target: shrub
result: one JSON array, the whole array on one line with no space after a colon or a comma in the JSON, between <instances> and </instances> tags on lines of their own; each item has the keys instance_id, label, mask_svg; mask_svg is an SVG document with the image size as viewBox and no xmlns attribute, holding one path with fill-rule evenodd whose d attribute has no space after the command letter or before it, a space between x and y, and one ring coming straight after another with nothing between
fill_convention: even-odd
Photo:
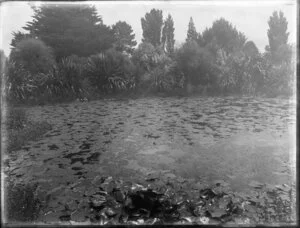
<instances>
[{"instance_id":1,"label":"shrub","mask_svg":"<svg viewBox=\"0 0 300 228\"><path fill-rule=\"evenodd\" d=\"M40 138L46 132L51 129L51 125L45 121L37 123L29 121L25 111L23 108L13 108L9 107L6 112L2 112L6 115L3 118L5 138L6 138L4 145L5 147L5 151L9 153L14 150L20 149L24 145L30 141L36 140Z\"/></svg>"},{"instance_id":2,"label":"shrub","mask_svg":"<svg viewBox=\"0 0 300 228\"><path fill-rule=\"evenodd\" d=\"M46 75L55 67L55 61L50 48L49 48L40 40L32 38L25 38L18 42L14 48L11 53L7 71L6 76L6 90L8 97L8 101L19 102L28 100L33 97L37 98L43 90L43 83L48 80Z\"/></svg>"},{"instance_id":3,"label":"shrub","mask_svg":"<svg viewBox=\"0 0 300 228\"><path fill-rule=\"evenodd\" d=\"M81 58L76 56L71 56L64 58L58 63L57 70L57 74L56 76L58 80L60 80L64 87L76 96L80 96L82 92L81 85L81 81L83 78L83 74L85 62L85 58Z\"/></svg>"},{"instance_id":4,"label":"shrub","mask_svg":"<svg viewBox=\"0 0 300 228\"><path fill-rule=\"evenodd\" d=\"M147 88L151 90L162 91L169 91L174 88L182 86L182 75L179 73L176 62L172 59L165 53L161 47L155 47L151 44L145 42L140 44L138 48L134 51L133 60L138 69L137 72L136 81L139 87L143 88Z\"/></svg>"},{"instance_id":5,"label":"shrub","mask_svg":"<svg viewBox=\"0 0 300 228\"><path fill-rule=\"evenodd\" d=\"M24 110L25 109L18 108L14 108L12 109L8 109L6 113L6 118L5 123L6 121L6 127L9 129L13 129L15 130L24 128L25 124L27 123L27 119L26 114Z\"/></svg>"},{"instance_id":6,"label":"shrub","mask_svg":"<svg viewBox=\"0 0 300 228\"><path fill-rule=\"evenodd\" d=\"M6 85L5 91L7 92L6 95L9 101L22 101L28 98L32 92L36 87L34 79L34 76L28 71L24 68L24 66L13 61L9 61L7 70L7 74L5 76Z\"/></svg>"},{"instance_id":7,"label":"shrub","mask_svg":"<svg viewBox=\"0 0 300 228\"><path fill-rule=\"evenodd\" d=\"M295 83L294 76L294 70L292 64L284 63L280 65L270 67L267 73L266 81L264 87L265 94L272 97L281 95L286 96L291 96L293 92L293 84Z\"/></svg>"},{"instance_id":8,"label":"shrub","mask_svg":"<svg viewBox=\"0 0 300 228\"><path fill-rule=\"evenodd\" d=\"M177 50L176 55L176 60L179 70L183 73L186 82L185 85L190 84L197 85L202 84L202 85L215 83L215 79L216 75L215 70L214 61L208 50L199 46L195 41L190 41L185 43L182 47Z\"/></svg>"},{"instance_id":9,"label":"shrub","mask_svg":"<svg viewBox=\"0 0 300 228\"><path fill-rule=\"evenodd\" d=\"M44 42L40 40L31 38L26 38L17 43L16 48L13 49L10 56L10 59L23 66L25 70L26 70L33 74L40 73L47 73L52 67L55 62L52 52L50 48L46 46Z\"/></svg>"},{"instance_id":10,"label":"shrub","mask_svg":"<svg viewBox=\"0 0 300 228\"><path fill-rule=\"evenodd\" d=\"M155 60L159 54L158 51L160 50L155 48L152 44L146 42L142 42L144 43L139 44L138 48L135 50L132 58L134 63L140 68L140 72L144 73L151 70L151 68L155 67Z\"/></svg>"},{"instance_id":11,"label":"shrub","mask_svg":"<svg viewBox=\"0 0 300 228\"><path fill-rule=\"evenodd\" d=\"M179 82L177 77L174 77L177 75L176 68L176 63L169 57L165 54L160 54L162 55L157 55L154 61L155 63L155 67L154 67L149 71L145 73L141 81L140 85L143 87L148 87L152 89L160 92L163 91L169 91L173 89L173 88L180 87L180 82Z\"/></svg>"},{"instance_id":12,"label":"shrub","mask_svg":"<svg viewBox=\"0 0 300 228\"><path fill-rule=\"evenodd\" d=\"M9 223L14 222L30 222L35 221L39 214L40 208L41 208L41 204L35 193L37 189L37 184L28 184L24 185L20 184L13 184L13 182L7 181L5 188L5 200L6 198L5 206L6 218Z\"/></svg>"},{"instance_id":13,"label":"shrub","mask_svg":"<svg viewBox=\"0 0 300 228\"><path fill-rule=\"evenodd\" d=\"M131 89L135 87L134 78L134 74L135 68L128 56L125 55L112 49L111 49L102 54L94 55L89 57L87 63L85 70L85 74L92 84L96 87L99 92L107 92L111 91L118 92L116 91Z\"/></svg>"},{"instance_id":14,"label":"shrub","mask_svg":"<svg viewBox=\"0 0 300 228\"><path fill-rule=\"evenodd\" d=\"M7 135L8 140L6 146L6 150L9 154L12 151L17 150L28 143L28 141L34 141L38 139L44 134L52 128L50 124L44 121L44 122L35 123L33 122L27 122L25 126L21 129L13 130L8 130Z\"/></svg>"},{"instance_id":15,"label":"shrub","mask_svg":"<svg viewBox=\"0 0 300 228\"><path fill-rule=\"evenodd\" d=\"M38 102L49 101L61 100L72 99L83 96L82 81L86 58L80 58L76 56L70 56L63 59L47 73L39 73L35 75L36 88L31 94L31 98L35 99L37 103Z\"/></svg>"},{"instance_id":16,"label":"shrub","mask_svg":"<svg viewBox=\"0 0 300 228\"><path fill-rule=\"evenodd\" d=\"M261 91L264 83L266 70L266 64L263 58L259 54L253 55L249 55L243 51L238 51L223 58L219 66L220 72L218 83L219 88L222 93L227 94L248 94L254 95Z\"/></svg>"}]
</instances>

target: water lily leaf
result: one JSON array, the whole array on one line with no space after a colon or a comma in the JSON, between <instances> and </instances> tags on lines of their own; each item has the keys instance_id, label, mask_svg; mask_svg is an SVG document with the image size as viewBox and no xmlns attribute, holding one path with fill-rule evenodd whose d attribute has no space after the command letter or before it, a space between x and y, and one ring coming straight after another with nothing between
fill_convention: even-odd
<instances>
[{"instance_id":1,"label":"water lily leaf","mask_svg":"<svg viewBox=\"0 0 300 228\"><path fill-rule=\"evenodd\" d=\"M219 203L219 208L223 209L227 210L226 209L230 203L231 201L231 199L230 198L226 198L224 197L220 199L218 203Z\"/></svg>"},{"instance_id":2,"label":"water lily leaf","mask_svg":"<svg viewBox=\"0 0 300 228\"><path fill-rule=\"evenodd\" d=\"M175 177L177 176L172 173L167 173L162 176L166 179L172 179L177 178Z\"/></svg>"},{"instance_id":3,"label":"water lily leaf","mask_svg":"<svg viewBox=\"0 0 300 228\"><path fill-rule=\"evenodd\" d=\"M77 222L83 222L87 220L88 214L88 212L89 211L80 209L75 211L71 214L71 220Z\"/></svg>"},{"instance_id":4,"label":"water lily leaf","mask_svg":"<svg viewBox=\"0 0 300 228\"><path fill-rule=\"evenodd\" d=\"M62 185L59 186L54 188L47 192L47 194L52 196L57 195L59 195L63 190L64 192L64 186Z\"/></svg>"},{"instance_id":5,"label":"water lily leaf","mask_svg":"<svg viewBox=\"0 0 300 228\"><path fill-rule=\"evenodd\" d=\"M145 223L148 225L152 225L156 224L160 222L160 219L156 218L152 218L154 219L148 219Z\"/></svg>"},{"instance_id":6,"label":"water lily leaf","mask_svg":"<svg viewBox=\"0 0 300 228\"><path fill-rule=\"evenodd\" d=\"M209 224L210 219L208 217L202 216L204 217L199 217L197 220L197 224L200 224L198 223L203 224Z\"/></svg>"},{"instance_id":7,"label":"water lily leaf","mask_svg":"<svg viewBox=\"0 0 300 228\"><path fill-rule=\"evenodd\" d=\"M69 214L64 213L59 217L60 221L69 221L71 217Z\"/></svg>"},{"instance_id":8,"label":"water lily leaf","mask_svg":"<svg viewBox=\"0 0 300 228\"><path fill-rule=\"evenodd\" d=\"M200 216L204 214L203 206L199 205L201 206L196 206L193 212L195 215Z\"/></svg>"},{"instance_id":9,"label":"water lily leaf","mask_svg":"<svg viewBox=\"0 0 300 228\"><path fill-rule=\"evenodd\" d=\"M223 186L216 186L218 187L214 187L212 190L215 195L220 195L224 193L224 189Z\"/></svg>"},{"instance_id":10,"label":"water lily leaf","mask_svg":"<svg viewBox=\"0 0 300 228\"><path fill-rule=\"evenodd\" d=\"M253 180L248 184L248 185L254 188L261 188L265 185L257 181Z\"/></svg>"},{"instance_id":11,"label":"water lily leaf","mask_svg":"<svg viewBox=\"0 0 300 228\"><path fill-rule=\"evenodd\" d=\"M143 191L147 190L147 188L141 185L138 184L134 184L131 186L131 190L134 191L138 191L142 190Z\"/></svg>"},{"instance_id":12,"label":"water lily leaf","mask_svg":"<svg viewBox=\"0 0 300 228\"><path fill-rule=\"evenodd\" d=\"M101 176L97 176L92 180L92 184L98 186L99 186L104 182L104 178Z\"/></svg>"},{"instance_id":13,"label":"water lily leaf","mask_svg":"<svg viewBox=\"0 0 300 228\"><path fill-rule=\"evenodd\" d=\"M178 177L176 180L177 182L182 183L186 182L186 179L182 178L183 177Z\"/></svg>"},{"instance_id":14,"label":"water lily leaf","mask_svg":"<svg viewBox=\"0 0 300 228\"><path fill-rule=\"evenodd\" d=\"M209 225L219 225L220 223L219 219L221 218L211 218L209 221Z\"/></svg>"},{"instance_id":15,"label":"water lily leaf","mask_svg":"<svg viewBox=\"0 0 300 228\"><path fill-rule=\"evenodd\" d=\"M115 210L109 207L108 207L104 209L105 214L109 217L112 217L116 215L117 213Z\"/></svg>"},{"instance_id":16,"label":"water lily leaf","mask_svg":"<svg viewBox=\"0 0 300 228\"><path fill-rule=\"evenodd\" d=\"M97 195L96 199L95 197L91 200L92 202L92 206L95 207L100 207L104 205L106 201L106 198L102 196Z\"/></svg>"},{"instance_id":17,"label":"water lily leaf","mask_svg":"<svg viewBox=\"0 0 300 228\"><path fill-rule=\"evenodd\" d=\"M109 183L106 188L107 193L110 194L117 186L115 182L113 181L109 182Z\"/></svg>"},{"instance_id":18,"label":"water lily leaf","mask_svg":"<svg viewBox=\"0 0 300 228\"><path fill-rule=\"evenodd\" d=\"M223 186L228 186L229 184L223 180L216 180L212 182L214 183L214 184L218 186L220 185Z\"/></svg>"},{"instance_id":19,"label":"water lily leaf","mask_svg":"<svg viewBox=\"0 0 300 228\"><path fill-rule=\"evenodd\" d=\"M124 202L125 198L125 195L119 190L117 190L113 192L113 195L117 202Z\"/></svg>"},{"instance_id":20,"label":"water lily leaf","mask_svg":"<svg viewBox=\"0 0 300 228\"><path fill-rule=\"evenodd\" d=\"M289 196L285 194L282 194L279 196L282 201L290 201L291 200L290 196Z\"/></svg>"},{"instance_id":21,"label":"water lily leaf","mask_svg":"<svg viewBox=\"0 0 300 228\"><path fill-rule=\"evenodd\" d=\"M275 185L272 185L267 183L265 186L265 188L267 192L271 192L275 189Z\"/></svg>"},{"instance_id":22,"label":"water lily leaf","mask_svg":"<svg viewBox=\"0 0 300 228\"><path fill-rule=\"evenodd\" d=\"M87 196L91 196L97 193L98 189L94 187L92 188L91 188L85 191L85 195Z\"/></svg>"},{"instance_id":23,"label":"water lily leaf","mask_svg":"<svg viewBox=\"0 0 300 228\"><path fill-rule=\"evenodd\" d=\"M78 222L70 220L71 225L76 225L81 226L88 225L92 225L91 221L87 220L83 222Z\"/></svg>"},{"instance_id":24,"label":"water lily leaf","mask_svg":"<svg viewBox=\"0 0 300 228\"><path fill-rule=\"evenodd\" d=\"M159 179L159 174L156 172L151 172L153 173L148 173L147 178L145 180L149 182L154 181L158 179Z\"/></svg>"},{"instance_id":25,"label":"water lily leaf","mask_svg":"<svg viewBox=\"0 0 300 228\"><path fill-rule=\"evenodd\" d=\"M194 220L192 217L182 217L182 219L186 221L190 224L192 224Z\"/></svg>"},{"instance_id":26,"label":"water lily leaf","mask_svg":"<svg viewBox=\"0 0 300 228\"><path fill-rule=\"evenodd\" d=\"M226 210L220 208L216 208L216 209L210 212L212 218L220 218L225 215L227 214Z\"/></svg>"},{"instance_id":27,"label":"water lily leaf","mask_svg":"<svg viewBox=\"0 0 300 228\"><path fill-rule=\"evenodd\" d=\"M275 210L273 208L269 208L266 210L270 213L275 214Z\"/></svg>"},{"instance_id":28,"label":"water lily leaf","mask_svg":"<svg viewBox=\"0 0 300 228\"><path fill-rule=\"evenodd\" d=\"M58 200L54 200L50 201L47 205L50 209L51 208L55 211L61 211L65 209L65 206L61 204L62 203Z\"/></svg>"},{"instance_id":29,"label":"water lily leaf","mask_svg":"<svg viewBox=\"0 0 300 228\"><path fill-rule=\"evenodd\" d=\"M72 201L67 202L66 207L67 209L73 211L77 209L77 204L74 200L70 200Z\"/></svg>"},{"instance_id":30,"label":"water lily leaf","mask_svg":"<svg viewBox=\"0 0 300 228\"><path fill-rule=\"evenodd\" d=\"M207 199L208 198L213 198L217 195L209 188L201 190L200 189L200 194L201 198Z\"/></svg>"},{"instance_id":31,"label":"water lily leaf","mask_svg":"<svg viewBox=\"0 0 300 228\"><path fill-rule=\"evenodd\" d=\"M84 194L85 190L85 187L83 186L81 187L76 187L72 189L73 191L74 192Z\"/></svg>"},{"instance_id":32,"label":"water lily leaf","mask_svg":"<svg viewBox=\"0 0 300 228\"><path fill-rule=\"evenodd\" d=\"M89 203L90 201L86 198L81 198L79 201L78 208L85 208L89 207Z\"/></svg>"},{"instance_id":33,"label":"water lily leaf","mask_svg":"<svg viewBox=\"0 0 300 228\"><path fill-rule=\"evenodd\" d=\"M245 210L251 213L255 213L256 211L255 207L251 206L253 205L245 204L244 207Z\"/></svg>"},{"instance_id":34,"label":"water lily leaf","mask_svg":"<svg viewBox=\"0 0 300 228\"><path fill-rule=\"evenodd\" d=\"M60 212L52 212L45 214L47 215L42 216L42 221L47 222L55 222L59 221L59 218L63 213L59 211Z\"/></svg>"},{"instance_id":35,"label":"water lily leaf","mask_svg":"<svg viewBox=\"0 0 300 228\"><path fill-rule=\"evenodd\" d=\"M289 192L291 189L291 187L284 184L280 185L277 185L276 187L277 189L285 192Z\"/></svg>"},{"instance_id":36,"label":"water lily leaf","mask_svg":"<svg viewBox=\"0 0 300 228\"><path fill-rule=\"evenodd\" d=\"M202 190L203 189L208 186L206 186L206 185L199 182L194 185L193 186L194 189Z\"/></svg>"}]
</instances>

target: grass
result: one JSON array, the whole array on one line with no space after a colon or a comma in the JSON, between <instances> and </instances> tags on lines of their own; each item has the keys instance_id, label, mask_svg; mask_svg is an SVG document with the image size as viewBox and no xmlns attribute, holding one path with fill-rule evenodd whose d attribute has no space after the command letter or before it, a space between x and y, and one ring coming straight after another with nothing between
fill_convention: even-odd
<instances>
[{"instance_id":1,"label":"grass","mask_svg":"<svg viewBox=\"0 0 300 228\"><path fill-rule=\"evenodd\" d=\"M15 184L11 177L9 175L4 183L5 191L5 202L4 206L5 212L5 217L8 223L15 222L31 222L35 220L39 214L41 206L41 204L36 195L37 185L33 183ZM45 133L51 129L51 125L46 122L33 122L29 121L26 115L26 111L22 108L9 108L4 122L5 130L3 135L6 136L5 149L6 154L10 157L12 151L16 151L20 149L30 141L35 141L41 138Z\"/></svg>"},{"instance_id":2,"label":"grass","mask_svg":"<svg viewBox=\"0 0 300 228\"><path fill-rule=\"evenodd\" d=\"M36 195L37 185L30 183L26 183L25 185L19 184L15 185L12 181L6 181L5 186L6 191L5 192L5 200L4 207L6 215L5 217L7 223L18 222L31 222L36 220L40 212L41 204Z\"/></svg>"},{"instance_id":3,"label":"grass","mask_svg":"<svg viewBox=\"0 0 300 228\"><path fill-rule=\"evenodd\" d=\"M41 138L47 131L51 130L51 125L45 121L37 123L29 121L27 117L24 109L20 108L11 108L7 113L7 117L5 121L5 132L3 132L7 139L6 144L5 142L6 147L6 151L8 154L13 151L21 149L25 145L30 141L35 141Z\"/></svg>"},{"instance_id":4,"label":"grass","mask_svg":"<svg viewBox=\"0 0 300 228\"><path fill-rule=\"evenodd\" d=\"M9 153L12 151L18 150L20 149L30 141L35 141L41 138L41 136L51 129L51 125L47 122L43 122L35 123L30 122L26 124L24 128L16 130L8 130L7 132L8 138L6 151Z\"/></svg>"}]
</instances>

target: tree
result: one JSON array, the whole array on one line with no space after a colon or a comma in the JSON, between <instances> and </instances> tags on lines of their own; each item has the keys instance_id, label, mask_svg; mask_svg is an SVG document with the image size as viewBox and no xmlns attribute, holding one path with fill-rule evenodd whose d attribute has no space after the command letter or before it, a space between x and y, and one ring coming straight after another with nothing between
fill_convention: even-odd
<instances>
[{"instance_id":1,"label":"tree","mask_svg":"<svg viewBox=\"0 0 300 228\"><path fill-rule=\"evenodd\" d=\"M129 89L133 87L133 77L134 67L129 56L123 54L119 52L114 49L109 49L103 54L93 55L89 57L86 70L86 76L90 81L99 91L106 92L112 91L115 92L122 89Z\"/></svg>"},{"instance_id":2,"label":"tree","mask_svg":"<svg viewBox=\"0 0 300 228\"><path fill-rule=\"evenodd\" d=\"M10 45L13 47L11 48L15 48L17 44L18 43L22 40L28 38L35 38L33 37L29 34L21 33L23 32L17 31L19 32L14 32L12 33L13 37L13 38Z\"/></svg>"},{"instance_id":3,"label":"tree","mask_svg":"<svg viewBox=\"0 0 300 228\"><path fill-rule=\"evenodd\" d=\"M25 70L29 71L29 72L34 74L39 73L47 73L52 68L55 63L52 51L49 47L47 47L43 41L37 39L31 38L26 38L17 43L15 48L11 51L10 58L10 59L18 64L23 66Z\"/></svg>"},{"instance_id":4,"label":"tree","mask_svg":"<svg viewBox=\"0 0 300 228\"><path fill-rule=\"evenodd\" d=\"M212 57L208 50L199 46L196 41L192 40L192 41L186 43L177 51L176 58L177 63L180 70L184 75L185 79L185 86L188 86L188 84L197 85L202 84L200 85L214 84L215 78L214 68L213 63Z\"/></svg>"},{"instance_id":5,"label":"tree","mask_svg":"<svg viewBox=\"0 0 300 228\"><path fill-rule=\"evenodd\" d=\"M258 55L259 54L259 50L258 49L253 41L247 41L244 46L243 48L243 52L248 56L250 57L254 57Z\"/></svg>"},{"instance_id":6,"label":"tree","mask_svg":"<svg viewBox=\"0 0 300 228\"><path fill-rule=\"evenodd\" d=\"M154 47L151 43L142 42L135 51L133 56L133 60L136 66L138 66L137 73L136 82L140 87L146 91L148 90L165 91L170 90L175 87L179 85L177 76L176 65L174 61L163 51L162 47Z\"/></svg>"},{"instance_id":7,"label":"tree","mask_svg":"<svg viewBox=\"0 0 300 228\"><path fill-rule=\"evenodd\" d=\"M1 78L2 80L2 75L4 72L5 62L6 64L7 59L3 50L1 48L0 51L0 68Z\"/></svg>"},{"instance_id":8,"label":"tree","mask_svg":"<svg viewBox=\"0 0 300 228\"><path fill-rule=\"evenodd\" d=\"M216 54L219 49L221 49L225 51L226 55L233 53L242 48L246 41L246 38L244 34L240 32L234 27L233 27L231 23L227 21L223 18L220 19L215 21L212 26L211 28L205 30L202 35L203 41L205 45L205 46L209 47L211 51L215 54Z\"/></svg>"},{"instance_id":9,"label":"tree","mask_svg":"<svg viewBox=\"0 0 300 228\"><path fill-rule=\"evenodd\" d=\"M0 78L1 76L0 83L0 89L1 93L0 95L0 99L2 99L2 94L3 96L5 91L4 87L1 86L4 85L5 85L5 78L4 80L5 74L5 70L7 61L7 57L6 57L4 52L1 48L0 51Z\"/></svg>"},{"instance_id":10,"label":"tree","mask_svg":"<svg viewBox=\"0 0 300 228\"><path fill-rule=\"evenodd\" d=\"M163 17L162 10L159 10L153 9L148 13L146 13L144 18L141 18L141 22L143 31L143 37L142 41L145 42L151 43L155 47L160 45L161 43L161 32L163 24Z\"/></svg>"},{"instance_id":11,"label":"tree","mask_svg":"<svg viewBox=\"0 0 300 228\"><path fill-rule=\"evenodd\" d=\"M192 40L197 41L198 37L198 34L195 27L193 20L193 19L191 16L188 26L187 36L186 40L187 42Z\"/></svg>"},{"instance_id":12,"label":"tree","mask_svg":"<svg viewBox=\"0 0 300 228\"><path fill-rule=\"evenodd\" d=\"M38 8L33 7L34 13L32 21L28 22L24 28L31 35L38 38L43 41L49 46L53 48L55 55L58 60L71 55L86 56L104 51L112 46L113 40L113 34L110 28L104 25L101 18L97 13L96 8L88 5L43 5Z\"/></svg>"},{"instance_id":13,"label":"tree","mask_svg":"<svg viewBox=\"0 0 300 228\"><path fill-rule=\"evenodd\" d=\"M170 14L169 14L166 20L165 20L163 29L162 34L162 41L163 49L169 54L173 54L174 50L174 45L175 41L174 36L174 23L172 18Z\"/></svg>"},{"instance_id":14,"label":"tree","mask_svg":"<svg viewBox=\"0 0 300 228\"><path fill-rule=\"evenodd\" d=\"M266 50L270 52L272 58L274 58L280 46L288 44L287 43L289 34L287 31L288 22L281 11L280 12L274 11L268 22L269 26L268 32L269 46L266 47Z\"/></svg>"},{"instance_id":15,"label":"tree","mask_svg":"<svg viewBox=\"0 0 300 228\"><path fill-rule=\"evenodd\" d=\"M133 39L135 39L135 34L133 34L133 31L131 26L125 22L121 21L119 21L112 27L115 39L115 46L116 50L121 52L125 51L127 53L132 54L134 48L132 47L136 46L137 42Z\"/></svg>"}]
</instances>

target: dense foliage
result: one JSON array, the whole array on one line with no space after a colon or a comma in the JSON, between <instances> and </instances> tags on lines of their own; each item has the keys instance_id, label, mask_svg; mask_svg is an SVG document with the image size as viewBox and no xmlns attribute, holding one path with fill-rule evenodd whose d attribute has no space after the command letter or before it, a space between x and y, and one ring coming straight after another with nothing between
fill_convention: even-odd
<instances>
[{"instance_id":1,"label":"dense foliage","mask_svg":"<svg viewBox=\"0 0 300 228\"><path fill-rule=\"evenodd\" d=\"M280 12L274 11L268 22L269 27L268 32L269 45L266 48L267 52L270 52L271 57L274 62L279 64L281 59L277 52L281 50L278 49L282 49L287 43L289 34L287 31L288 24L286 19L281 11Z\"/></svg>"},{"instance_id":2,"label":"dense foliage","mask_svg":"<svg viewBox=\"0 0 300 228\"><path fill-rule=\"evenodd\" d=\"M133 39L135 39L135 35L130 25L123 21L119 21L112 27L115 39L115 47L117 51L124 52L130 54L132 54L134 47L138 43Z\"/></svg>"},{"instance_id":3,"label":"dense foliage","mask_svg":"<svg viewBox=\"0 0 300 228\"><path fill-rule=\"evenodd\" d=\"M170 14L169 14L167 18L164 22L164 26L162 32L162 45L166 52L170 55L172 55L174 52L174 43L175 45L174 32L175 28L174 27L174 23L172 18Z\"/></svg>"},{"instance_id":4,"label":"dense foliage","mask_svg":"<svg viewBox=\"0 0 300 228\"><path fill-rule=\"evenodd\" d=\"M26 70L33 74L41 73L45 73L49 72L49 71L55 63L54 56L53 58L52 50L48 47L47 47L43 41L37 39L31 38L25 38L16 44L16 46L12 51L10 56L10 60L14 61L18 64L23 66L25 70Z\"/></svg>"},{"instance_id":5,"label":"dense foliage","mask_svg":"<svg viewBox=\"0 0 300 228\"><path fill-rule=\"evenodd\" d=\"M177 52L177 61L178 67L183 74L185 79L185 86L193 85L197 85L202 84L200 85L214 84L215 70L213 63L213 59L212 56L206 48L203 48L198 45L197 42L192 40L184 44Z\"/></svg>"},{"instance_id":6,"label":"dense foliage","mask_svg":"<svg viewBox=\"0 0 300 228\"><path fill-rule=\"evenodd\" d=\"M197 41L198 37L198 34L195 27L194 22L192 17L191 16L188 26L187 36L186 40L187 42L192 41Z\"/></svg>"},{"instance_id":7,"label":"dense foliage","mask_svg":"<svg viewBox=\"0 0 300 228\"><path fill-rule=\"evenodd\" d=\"M170 13L164 21L162 10L152 9L141 21L143 32L143 41L136 47L135 35L130 25L123 21L119 21L110 28L102 23L102 18L97 13L94 7L83 5L68 7L43 5L34 9L33 20L24 27L30 33L15 32L11 45L12 49L5 76L7 96L13 101L42 100L47 101L65 99L87 98L92 99L108 93L131 92L137 93L158 92L170 92L174 91L207 93L217 95L227 94L258 95L276 96L281 95L290 96L293 92L295 66L293 51L294 47L288 44L287 21L282 13L274 12L270 18L268 31L269 45L264 53L260 53L254 42L249 40L228 21L223 18L214 21L211 27L206 29L201 33L197 33L193 18L189 20L186 42L175 49L174 29L174 22Z\"/></svg>"},{"instance_id":8,"label":"dense foliage","mask_svg":"<svg viewBox=\"0 0 300 228\"><path fill-rule=\"evenodd\" d=\"M34 13L33 20L27 23L24 28L29 34L42 40L49 46L53 48L57 60L72 55L87 56L101 52L111 47L113 42L113 34L110 28L103 24L102 19L97 13L95 7L91 7L87 5L69 5L65 6L59 5L49 5L45 4L38 8L34 8Z\"/></svg>"},{"instance_id":9,"label":"dense foliage","mask_svg":"<svg viewBox=\"0 0 300 228\"><path fill-rule=\"evenodd\" d=\"M211 50L215 55L219 49L221 49L225 51L226 55L227 55L236 51L242 48L246 41L246 37L243 33L238 31L232 24L223 18L219 19L214 22L213 23L212 27L208 29L206 28L202 34L203 40L205 46L209 46Z\"/></svg>"},{"instance_id":10,"label":"dense foliage","mask_svg":"<svg viewBox=\"0 0 300 228\"><path fill-rule=\"evenodd\" d=\"M143 42L148 42L152 44L153 46L157 46L161 44L161 32L163 24L163 15L162 10L153 9L148 13L146 13L145 17L141 19L141 23L143 31Z\"/></svg>"}]
</instances>

